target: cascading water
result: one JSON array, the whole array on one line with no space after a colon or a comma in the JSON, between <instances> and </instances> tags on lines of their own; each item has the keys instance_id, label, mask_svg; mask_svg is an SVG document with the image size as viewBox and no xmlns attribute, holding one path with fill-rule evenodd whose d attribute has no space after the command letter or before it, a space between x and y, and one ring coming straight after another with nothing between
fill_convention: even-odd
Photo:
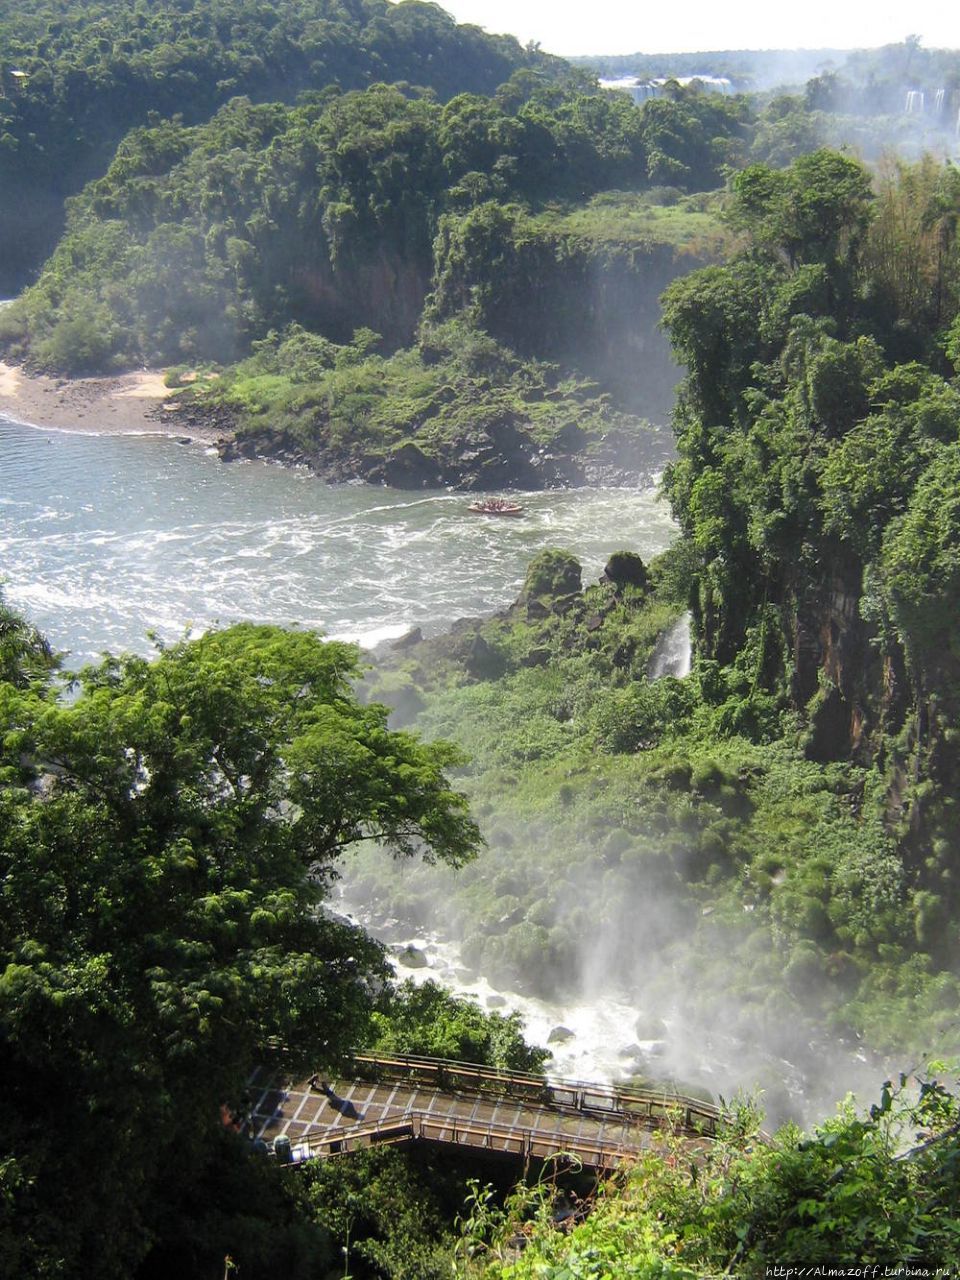
<instances>
[{"instance_id":1,"label":"cascading water","mask_svg":"<svg viewBox=\"0 0 960 1280\"><path fill-rule=\"evenodd\" d=\"M940 88L936 93L935 104L935 111L938 116L942 114L945 106L946 92L944 88Z\"/></svg>"},{"instance_id":2,"label":"cascading water","mask_svg":"<svg viewBox=\"0 0 960 1280\"><path fill-rule=\"evenodd\" d=\"M669 513L654 491L574 491L525 495L526 520L490 527L467 515L463 496L444 492L407 494L358 486L324 486L305 473L257 464L225 467L201 448L187 449L166 438L102 436L41 431L0 419L0 561L5 569L4 598L48 631L57 649L72 649L70 664L95 660L103 647L149 650L145 628L175 640L191 619L198 629L236 617L292 622L371 640L415 624L436 630L464 613L489 613L516 595L529 559L545 546L565 545L583 559L586 579L598 573L627 530L645 558L667 546L674 535ZM353 911L393 946L414 944L425 959L417 978L434 977L493 1009L518 1010L533 1041L552 1042L554 1072L583 1078L672 1077L726 1095L763 1079L786 1095L770 1114L819 1114L823 1106L809 1095L810 1082L857 1087L847 1060L834 1064L831 1045L817 1042L802 1056L781 1051L758 1062L752 1036L733 1030L724 1016L709 1028L690 1021L681 999L659 1008L649 980L618 988L604 970L580 990L548 1000L493 986L482 974L465 969L458 944L438 928L378 919L360 898ZM686 614L663 633L649 677L684 676L690 671L690 619ZM877 1074L860 1058L867 1088Z\"/></svg>"},{"instance_id":3,"label":"cascading water","mask_svg":"<svg viewBox=\"0 0 960 1280\"><path fill-rule=\"evenodd\" d=\"M651 82L642 82L633 77L622 77L615 79L599 79L600 87L607 90L627 93L637 105L641 105L649 99L662 96L662 84Z\"/></svg>"},{"instance_id":4,"label":"cascading water","mask_svg":"<svg viewBox=\"0 0 960 1280\"><path fill-rule=\"evenodd\" d=\"M640 81L633 77L624 77L616 79L599 79L600 87L609 90L628 93L636 104L641 105L650 99L662 97L667 84L675 82L685 88L693 85L701 92L728 95L736 91L731 79L704 74L698 75L663 78L650 81Z\"/></svg>"},{"instance_id":5,"label":"cascading water","mask_svg":"<svg viewBox=\"0 0 960 1280\"><path fill-rule=\"evenodd\" d=\"M922 114L925 109L925 95L923 91L911 90L906 92L905 109L905 114Z\"/></svg>"},{"instance_id":6,"label":"cascading water","mask_svg":"<svg viewBox=\"0 0 960 1280\"><path fill-rule=\"evenodd\" d=\"M459 942L440 929L404 924L352 899L349 881L338 885L335 909L385 943L396 977L419 985L431 980L491 1011L518 1014L527 1040L552 1052L545 1069L549 1077L613 1083L632 1079L658 1080L665 1089L705 1091L712 1099L761 1090L768 1122L774 1126L788 1119L809 1123L831 1105L838 1087L866 1097L884 1065L856 1044L844 1044L831 1035L796 1044L790 1057L754 1041L722 1018L710 1025L688 1017L681 997L666 1009L640 985L630 990L613 984L590 991L544 998L496 985L464 965Z\"/></svg>"},{"instance_id":7,"label":"cascading water","mask_svg":"<svg viewBox=\"0 0 960 1280\"><path fill-rule=\"evenodd\" d=\"M661 635L651 658L648 669L648 680L653 681L669 676L679 679L685 678L690 673L692 652L690 626L691 618L689 613L685 613Z\"/></svg>"}]
</instances>

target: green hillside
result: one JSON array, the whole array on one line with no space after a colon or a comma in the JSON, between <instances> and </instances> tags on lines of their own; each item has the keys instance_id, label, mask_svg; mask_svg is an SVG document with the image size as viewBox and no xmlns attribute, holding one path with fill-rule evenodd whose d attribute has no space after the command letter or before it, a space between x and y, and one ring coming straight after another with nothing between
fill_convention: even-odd
<instances>
[{"instance_id":1,"label":"green hillside","mask_svg":"<svg viewBox=\"0 0 960 1280\"><path fill-rule=\"evenodd\" d=\"M519 68L552 79L572 74L567 63L521 47L512 37L489 36L475 27L458 26L439 6L414 0L282 0L269 4L223 0L158 1L112 0L78 4L55 0L29 0L0 12L0 294L10 294L29 280L56 241L63 226L63 201L104 171L119 141L133 127L176 115L187 124L202 123L233 97L245 96L256 102L292 102L300 93L362 88L372 83L404 81L447 99L461 92L490 93Z\"/></svg>"}]
</instances>

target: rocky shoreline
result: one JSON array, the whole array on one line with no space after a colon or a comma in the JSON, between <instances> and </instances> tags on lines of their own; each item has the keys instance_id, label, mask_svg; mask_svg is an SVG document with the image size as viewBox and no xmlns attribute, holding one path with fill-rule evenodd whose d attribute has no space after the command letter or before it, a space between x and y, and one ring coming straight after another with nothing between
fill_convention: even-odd
<instances>
[{"instance_id":1,"label":"rocky shoreline","mask_svg":"<svg viewBox=\"0 0 960 1280\"><path fill-rule=\"evenodd\" d=\"M264 460L282 465L306 468L326 483L364 483L407 490L446 488L466 492L594 487L627 487L649 484L671 457L672 440L668 428L649 428L634 434L615 427L599 440L573 427L544 446L518 424L507 422L474 431L470 438L452 441L442 455L426 452L411 438L377 453L338 449L308 452L282 433L238 434L236 418L225 407L188 396L179 398L165 385L161 371L142 370L107 378L57 378L0 363L0 413L38 428L106 434L166 434L187 443L197 441L215 446L221 461Z\"/></svg>"},{"instance_id":2,"label":"rocky shoreline","mask_svg":"<svg viewBox=\"0 0 960 1280\"><path fill-rule=\"evenodd\" d=\"M509 489L529 491L581 487L628 487L650 484L672 455L670 431L654 428L639 438L612 430L602 440L589 442L584 438L541 446L530 436L516 429L485 432L441 457L424 451L410 439L381 454L332 451L311 454L281 435L237 435L228 414L219 409L209 416L203 409L184 407L181 418L189 431L198 420L219 432L216 449L224 462L259 459L306 468L328 483L360 482L408 490L447 488L467 492Z\"/></svg>"}]
</instances>

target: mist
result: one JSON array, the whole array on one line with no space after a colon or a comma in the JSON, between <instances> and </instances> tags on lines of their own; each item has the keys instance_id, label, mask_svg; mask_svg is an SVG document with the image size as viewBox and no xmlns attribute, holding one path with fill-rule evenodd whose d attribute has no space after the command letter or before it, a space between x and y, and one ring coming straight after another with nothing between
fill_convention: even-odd
<instances>
[{"instance_id":1,"label":"mist","mask_svg":"<svg viewBox=\"0 0 960 1280\"><path fill-rule=\"evenodd\" d=\"M425 968L398 970L401 976L434 979L489 1006L521 1012L529 1039L552 1049L548 1070L557 1075L659 1086L731 1101L738 1096L758 1100L770 1128L790 1120L806 1126L826 1116L848 1092L868 1104L889 1070L909 1070L917 1063L886 1063L852 1032L831 1024L839 988L812 968L784 971L775 927L760 904L745 901L736 909L682 883L697 854L676 837L638 842L613 822L592 825L590 841L558 817L533 824L492 812L482 820L488 846L477 863L457 873L442 868L385 863L384 855L367 854L345 869L341 902L399 955L410 946L423 955Z\"/></svg>"}]
</instances>

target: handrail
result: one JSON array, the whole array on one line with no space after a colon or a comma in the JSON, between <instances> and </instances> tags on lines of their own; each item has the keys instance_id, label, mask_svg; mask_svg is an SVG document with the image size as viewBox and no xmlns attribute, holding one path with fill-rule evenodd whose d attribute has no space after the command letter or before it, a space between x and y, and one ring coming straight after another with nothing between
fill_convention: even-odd
<instances>
[{"instance_id":1,"label":"handrail","mask_svg":"<svg viewBox=\"0 0 960 1280\"><path fill-rule=\"evenodd\" d=\"M493 1143L501 1143L506 1153L534 1155L537 1149L547 1148L550 1155L570 1153L593 1167L604 1167L634 1154L635 1149L629 1146L578 1139L554 1130L537 1130L524 1127L481 1123L449 1117L435 1117L425 1110L410 1110L402 1115L344 1131L339 1129L323 1135L290 1140L291 1156L284 1164L299 1164L306 1159L321 1158L344 1154L364 1145L418 1140L441 1141L445 1131L452 1135L448 1142L494 1149ZM309 1152L296 1160L293 1152Z\"/></svg>"},{"instance_id":2,"label":"handrail","mask_svg":"<svg viewBox=\"0 0 960 1280\"><path fill-rule=\"evenodd\" d=\"M421 1071L448 1086L461 1080L475 1084L477 1088L496 1085L505 1093L515 1091L559 1107L572 1106L575 1110L628 1112L640 1110L653 1119L661 1119L682 1109L688 1129L699 1125L715 1133L722 1109L689 1094L659 1089L624 1089L587 1080L552 1079L526 1071L511 1071L438 1057L428 1057L410 1053L395 1053L391 1057L380 1053L354 1053L349 1061L354 1066L374 1071L374 1079L394 1073L396 1079ZM584 1107L576 1098L609 1098L614 1106L606 1108L593 1101ZM272 1037L268 1042L273 1050L283 1056L285 1046ZM564 1092L571 1101L564 1101ZM653 1115L656 1107L660 1115Z\"/></svg>"},{"instance_id":3,"label":"handrail","mask_svg":"<svg viewBox=\"0 0 960 1280\"><path fill-rule=\"evenodd\" d=\"M367 1069L377 1078L405 1078L417 1074L428 1077L440 1088L461 1084L478 1088L495 1088L508 1096L512 1094L561 1108L590 1113L607 1114L614 1112L630 1117L639 1114L652 1121L662 1121L682 1111L684 1127L714 1133L722 1112L715 1106L682 1094L663 1091L627 1089L576 1080L551 1080L531 1073L506 1071L450 1060L414 1055L385 1055L358 1054L353 1057L353 1064L360 1070Z\"/></svg>"}]
</instances>

